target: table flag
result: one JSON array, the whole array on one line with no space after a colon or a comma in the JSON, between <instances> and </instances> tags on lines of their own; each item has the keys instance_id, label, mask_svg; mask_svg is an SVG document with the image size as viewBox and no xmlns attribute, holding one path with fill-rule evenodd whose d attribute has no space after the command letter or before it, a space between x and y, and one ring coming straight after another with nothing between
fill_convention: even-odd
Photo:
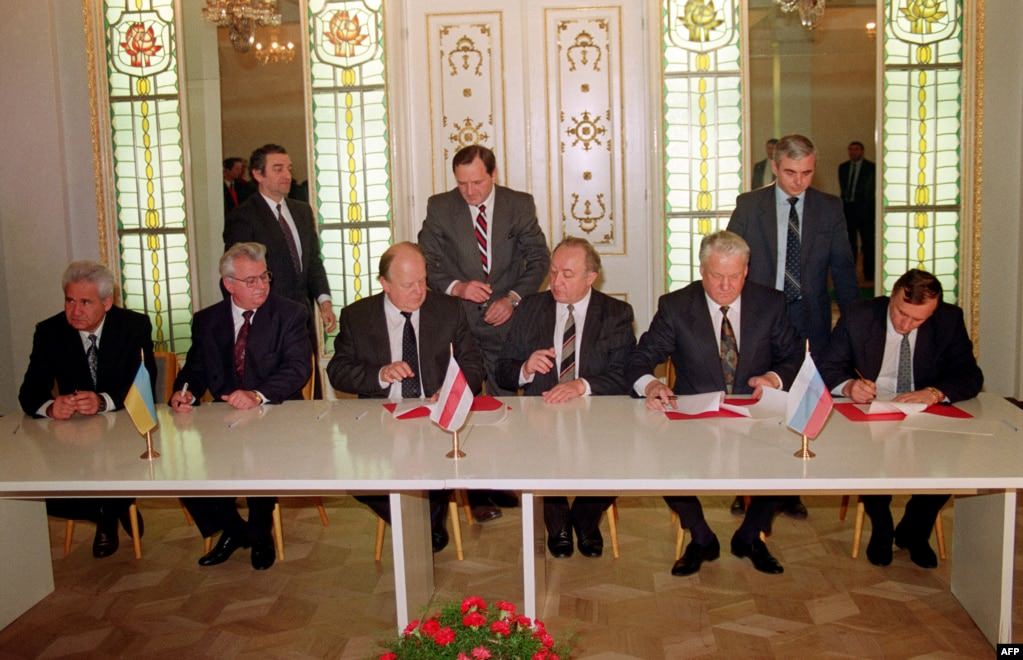
<instances>
[{"instance_id":1,"label":"table flag","mask_svg":"<svg viewBox=\"0 0 1023 660\"><path fill-rule=\"evenodd\" d=\"M457 431L464 423L470 411L473 401L473 394L467 383L466 379L453 355L449 359L449 363L437 402L433 406L430 418L442 428L450 432Z\"/></svg>"},{"instance_id":2,"label":"table flag","mask_svg":"<svg viewBox=\"0 0 1023 660\"><path fill-rule=\"evenodd\" d=\"M809 352L807 352L802 365L789 391L786 409L786 423L793 430L810 438L816 437L822 429L833 407L832 397L816 367Z\"/></svg>"},{"instance_id":3,"label":"table flag","mask_svg":"<svg viewBox=\"0 0 1023 660\"><path fill-rule=\"evenodd\" d=\"M150 377L143 360L140 365L133 382L124 400L124 405L139 433L144 435L157 426L156 415Z\"/></svg>"}]
</instances>

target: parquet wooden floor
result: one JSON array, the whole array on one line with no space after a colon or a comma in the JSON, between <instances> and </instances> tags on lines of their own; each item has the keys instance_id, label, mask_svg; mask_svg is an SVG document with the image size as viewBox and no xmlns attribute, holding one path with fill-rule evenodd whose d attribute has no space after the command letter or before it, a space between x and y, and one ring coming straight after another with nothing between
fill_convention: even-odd
<instances>
[{"instance_id":1,"label":"parquet wooden floor","mask_svg":"<svg viewBox=\"0 0 1023 660\"><path fill-rule=\"evenodd\" d=\"M897 549L893 565L883 570L849 557L853 509L845 523L838 521L838 497L804 497L811 516L803 523L779 517L768 545L786 568L782 576L765 576L727 553L692 578L671 577L673 533L666 508L660 498L619 498L622 559L614 561L608 549L601 559L548 560L547 625L558 638L575 635L575 657L605 660L612 658L800 658L804 657L991 658L994 652L948 590L949 563L931 571L917 568ZM116 555L100 561L91 558L92 525L79 524L71 555L62 558L63 521L50 520L56 591L0 633L0 658L115 657L178 658L369 658L379 653L376 641L394 635L393 577L388 553L380 565L373 562L374 516L350 497L326 498L331 526L324 528L308 500L285 499L284 523L287 559L265 572L252 571L245 551L218 567L200 568L201 542L194 527L187 526L176 500L141 499L146 525L142 561L133 560L126 537ZM521 602L518 509L489 524L463 528L467 560L458 563L452 546L436 556L437 598L453 599L472 594ZM725 546L738 521L727 512L728 499L704 498L709 520ZM1022 583L1017 542L1014 629L1023 630ZM950 540L955 512L944 512L946 534Z\"/></svg>"}]
</instances>

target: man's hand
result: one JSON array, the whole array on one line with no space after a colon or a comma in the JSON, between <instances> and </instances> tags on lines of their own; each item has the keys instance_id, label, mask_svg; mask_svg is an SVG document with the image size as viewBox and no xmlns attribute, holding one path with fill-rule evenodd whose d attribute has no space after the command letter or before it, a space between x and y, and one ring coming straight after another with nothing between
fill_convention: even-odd
<instances>
[{"instance_id":1,"label":"man's hand","mask_svg":"<svg viewBox=\"0 0 1023 660\"><path fill-rule=\"evenodd\" d=\"M565 402L584 395L586 390L585 385L581 379L575 379L565 383L560 383L541 395L546 403L558 403Z\"/></svg>"},{"instance_id":2,"label":"man's hand","mask_svg":"<svg viewBox=\"0 0 1023 660\"><path fill-rule=\"evenodd\" d=\"M546 374L553 368L556 355L554 347L550 348L542 349L533 352L524 364L522 368L523 374L526 378L531 378L535 373Z\"/></svg>"},{"instance_id":3,"label":"man's hand","mask_svg":"<svg viewBox=\"0 0 1023 660\"><path fill-rule=\"evenodd\" d=\"M325 300L319 303L319 309L325 332L329 333L334 331L337 326L337 319L333 311L331 300Z\"/></svg>"},{"instance_id":4,"label":"man's hand","mask_svg":"<svg viewBox=\"0 0 1023 660\"><path fill-rule=\"evenodd\" d=\"M228 403L236 409L243 410L256 408L260 406L260 400L256 393L252 391L238 389L226 395L222 395L222 400Z\"/></svg>"},{"instance_id":5,"label":"man's hand","mask_svg":"<svg viewBox=\"0 0 1023 660\"><path fill-rule=\"evenodd\" d=\"M69 419L76 411L76 407L75 402L76 394L71 394L67 395L60 395L55 398L46 411L47 416L54 419L64 420Z\"/></svg>"},{"instance_id":6,"label":"man's hand","mask_svg":"<svg viewBox=\"0 0 1023 660\"><path fill-rule=\"evenodd\" d=\"M508 297L503 297L492 302L488 307L483 321L494 326L500 326L510 319L514 310L514 306Z\"/></svg>"},{"instance_id":7,"label":"man's hand","mask_svg":"<svg viewBox=\"0 0 1023 660\"><path fill-rule=\"evenodd\" d=\"M451 288L451 295L477 303L484 303L488 301L493 293L490 285L480 281L473 280L469 281L459 281Z\"/></svg>"},{"instance_id":8,"label":"man's hand","mask_svg":"<svg viewBox=\"0 0 1023 660\"><path fill-rule=\"evenodd\" d=\"M782 383L776 374L771 373L767 373L762 375L751 377L747 383L749 387L753 388L753 398L757 400L761 399L763 387L769 387L777 389L781 389Z\"/></svg>"},{"instance_id":9,"label":"man's hand","mask_svg":"<svg viewBox=\"0 0 1023 660\"><path fill-rule=\"evenodd\" d=\"M907 403L921 403L929 405L933 405L938 403L945 397L932 388L927 388L899 394L893 399L894 402Z\"/></svg>"},{"instance_id":10,"label":"man's hand","mask_svg":"<svg viewBox=\"0 0 1023 660\"><path fill-rule=\"evenodd\" d=\"M381 381L388 384L401 381L407 378L415 377L415 374L411 367L404 361L398 361L388 364L381 368L378 376Z\"/></svg>"},{"instance_id":11,"label":"man's hand","mask_svg":"<svg viewBox=\"0 0 1023 660\"><path fill-rule=\"evenodd\" d=\"M872 381L860 378L860 379L851 380L843 389L843 394L857 404L863 404L872 402L877 396L876 384Z\"/></svg>"},{"instance_id":12,"label":"man's hand","mask_svg":"<svg viewBox=\"0 0 1023 660\"><path fill-rule=\"evenodd\" d=\"M193 395L189 393L183 393L180 391L175 391L170 400L170 407L176 412L190 412L192 408Z\"/></svg>"},{"instance_id":13,"label":"man's hand","mask_svg":"<svg viewBox=\"0 0 1023 660\"><path fill-rule=\"evenodd\" d=\"M662 412L666 410L676 408L675 396L669 387L660 381L655 379L648 384L644 390L644 394L646 398L646 407L651 410Z\"/></svg>"}]
</instances>

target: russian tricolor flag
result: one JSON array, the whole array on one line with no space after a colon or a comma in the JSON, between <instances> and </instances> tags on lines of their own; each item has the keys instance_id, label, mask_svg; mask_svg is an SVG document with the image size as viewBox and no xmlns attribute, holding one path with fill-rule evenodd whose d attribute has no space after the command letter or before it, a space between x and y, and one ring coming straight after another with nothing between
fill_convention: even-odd
<instances>
[{"instance_id":1,"label":"russian tricolor flag","mask_svg":"<svg viewBox=\"0 0 1023 660\"><path fill-rule=\"evenodd\" d=\"M432 407L430 418L442 428L450 432L457 431L464 423L470 411L474 397L464 375L453 355L449 359L449 363L437 402Z\"/></svg>"},{"instance_id":2,"label":"russian tricolor flag","mask_svg":"<svg viewBox=\"0 0 1023 660\"><path fill-rule=\"evenodd\" d=\"M803 363L789 391L787 400L786 423L793 430L810 438L815 438L823 428L833 407L833 399L815 365L809 352L807 352Z\"/></svg>"}]
</instances>

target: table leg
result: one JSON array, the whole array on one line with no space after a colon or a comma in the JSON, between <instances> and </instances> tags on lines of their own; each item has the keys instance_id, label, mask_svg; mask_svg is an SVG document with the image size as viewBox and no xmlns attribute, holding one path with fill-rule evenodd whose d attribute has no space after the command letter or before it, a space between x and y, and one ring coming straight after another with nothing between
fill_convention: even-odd
<instances>
[{"instance_id":1,"label":"table leg","mask_svg":"<svg viewBox=\"0 0 1023 660\"><path fill-rule=\"evenodd\" d=\"M411 619L419 618L429 604L434 592L433 562L428 494L424 492L390 493L392 547L393 553L398 631L402 631Z\"/></svg>"},{"instance_id":2,"label":"table leg","mask_svg":"<svg viewBox=\"0 0 1023 660\"><path fill-rule=\"evenodd\" d=\"M1010 491L974 496L960 496L955 501L954 543L952 561L952 592L992 645L1011 642L1013 568L1016 507L1016 492Z\"/></svg>"},{"instance_id":3,"label":"table leg","mask_svg":"<svg viewBox=\"0 0 1023 660\"><path fill-rule=\"evenodd\" d=\"M0 500L0 558L0 595L0 629L8 625L54 590L54 585L47 518L44 500Z\"/></svg>"},{"instance_id":4,"label":"table leg","mask_svg":"<svg viewBox=\"0 0 1023 660\"><path fill-rule=\"evenodd\" d=\"M543 602L546 592L546 568L545 527L543 517L543 498L530 493L523 492L521 496L523 564L523 595L525 616L535 619L538 615L543 613Z\"/></svg>"}]
</instances>

